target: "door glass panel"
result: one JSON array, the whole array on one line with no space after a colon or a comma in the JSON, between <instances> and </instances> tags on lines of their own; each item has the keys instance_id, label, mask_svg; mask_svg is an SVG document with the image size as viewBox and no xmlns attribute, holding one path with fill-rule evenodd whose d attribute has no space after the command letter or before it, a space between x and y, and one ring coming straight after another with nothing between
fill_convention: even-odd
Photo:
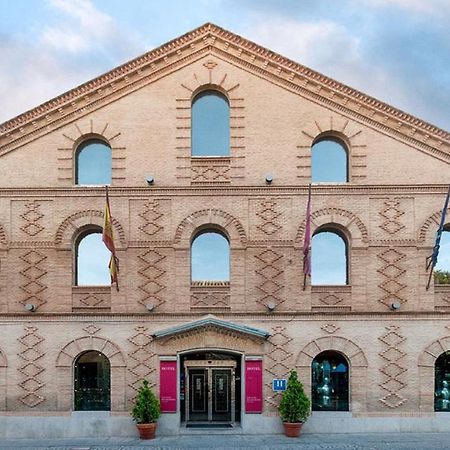
<instances>
[{"instance_id":1,"label":"door glass panel","mask_svg":"<svg viewBox=\"0 0 450 450\"><path fill-rule=\"evenodd\" d=\"M81 355L77 360L75 364L75 378L74 382L75 394L75 402L74 409L80 411L110 411L110 364L108 359L101 353L90 351Z\"/></svg>"},{"instance_id":2,"label":"door glass panel","mask_svg":"<svg viewBox=\"0 0 450 450\"><path fill-rule=\"evenodd\" d=\"M208 421L208 414L207 375L207 369L191 369L189 372L189 392L190 400L189 409L190 407L189 415L191 421Z\"/></svg>"},{"instance_id":3,"label":"door glass panel","mask_svg":"<svg viewBox=\"0 0 450 450\"><path fill-rule=\"evenodd\" d=\"M227 369L212 369L212 421L231 421L231 370Z\"/></svg>"}]
</instances>

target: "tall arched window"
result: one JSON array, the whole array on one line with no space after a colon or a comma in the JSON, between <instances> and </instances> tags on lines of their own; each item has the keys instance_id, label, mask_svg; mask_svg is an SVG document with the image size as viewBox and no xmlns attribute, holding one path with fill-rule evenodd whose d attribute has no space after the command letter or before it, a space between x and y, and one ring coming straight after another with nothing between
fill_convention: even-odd
<instances>
[{"instance_id":1,"label":"tall arched window","mask_svg":"<svg viewBox=\"0 0 450 450\"><path fill-rule=\"evenodd\" d=\"M222 281L229 282L230 278L230 247L228 239L220 232L212 230L209 230L198 233L194 238L191 245L191 281Z\"/></svg>"},{"instance_id":2,"label":"tall arched window","mask_svg":"<svg viewBox=\"0 0 450 450\"><path fill-rule=\"evenodd\" d=\"M107 185L111 184L112 170L112 158L110 146L103 141L98 139L91 139L81 143L78 147L75 154L75 184L80 185Z\"/></svg>"},{"instance_id":3,"label":"tall arched window","mask_svg":"<svg viewBox=\"0 0 450 450\"><path fill-rule=\"evenodd\" d=\"M311 285L344 285L348 284L348 258L347 241L340 233L333 229L327 228L323 228L314 234L312 241L311 259L312 263L311 274Z\"/></svg>"},{"instance_id":4,"label":"tall arched window","mask_svg":"<svg viewBox=\"0 0 450 450\"><path fill-rule=\"evenodd\" d=\"M314 143L311 150L311 156L312 182L348 182L348 151L346 145L339 139L325 136L325 137L317 139Z\"/></svg>"},{"instance_id":5,"label":"tall arched window","mask_svg":"<svg viewBox=\"0 0 450 450\"><path fill-rule=\"evenodd\" d=\"M450 350L441 354L437 359L435 363L435 411L441 412L443 411L450 412Z\"/></svg>"},{"instance_id":6,"label":"tall arched window","mask_svg":"<svg viewBox=\"0 0 450 450\"><path fill-rule=\"evenodd\" d=\"M312 411L349 411L349 366L347 361L342 354L332 351L325 351L316 356L312 363Z\"/></svg>"},{"instance_id":7,"label":"tall arched window","mask_svg":"<svg viewBox=\"0 0 450 450\"><path fill-rule=\"evenodd\" d=\"M447 225L443 232L441 236L440 247L437 263L434 269L434 280L436 284L450 284L450 231Z\"/></svg>"},{"instance_id":8,"label":"tall arched window","mask_svg":"<svg viewBox=\"0 0 450 450\"><path fill-rule=\"evenodd\" d=\"M102 241L102 233L100 228L96 228L87 231L81 234L76 241L75 252L76 250L76 262L75 285L110 285L110 276L108 268L110 257L110 253Z\"/></svg>"},{"instance_id":9,"label":"tall arched window","mask_svg":"<svg viewBox=\"0 0 450 450\"><path fill-rule=\"evenodd\" d=\"M230 152L230 116L228 99L218 91L208 90L199 93L193 100L192 105L192 120L191 127L192 133L191 137L192 143L192 156L228 156Z\"/></svg>"},{"instance_id":10,"label":"tall arched window","mask_svg":"<svg viewBox=\"0 0 450 450\"><path fill-rule=\"evenodd\" d=\"M97 351L87 351L78 356L75 362L74 369L74 409L77 411L110 411L110 363L108 359L104 354Z\"/></svg>"}]
</instances>

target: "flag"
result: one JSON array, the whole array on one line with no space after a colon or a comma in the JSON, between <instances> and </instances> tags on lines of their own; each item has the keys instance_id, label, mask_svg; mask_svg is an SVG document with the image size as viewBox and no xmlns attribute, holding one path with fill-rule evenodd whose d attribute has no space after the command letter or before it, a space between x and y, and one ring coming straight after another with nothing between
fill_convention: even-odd
<instances>
[{"instance_id":1,"label":"flag","mask_svg":"<svg viewBox=\"0 0 450 450\"><path fill-rule=\"evenodd\" d=\"M432 253L427 259L427 267L426 265L427 270L430 270L430 273L426 289L428 290L430 284L433 271L434 268L437 263L438 255L439 255L440 243L441 237L444 230L446 215L449 203L450 195L450 185L449 187L446 198L442 212L439 227L436 234L435 242Z\"/></svg>"},{"instance_id":2,"label":"flag","mask_svg":"<svg viewBox=\"0 0 450 450\"><path fill-rule=\"evenodd\" d=\"M309 184L307 205L306 210L306 220L304 237L303 252L303 266L304 280L303 291L306 286L306 277L311 275L311 184Z\"/></svg>"},{"instance_id":3,"label":"flag","mask_svg":"<svg viewBox=\"0 0 450 450\"><path fill-rule=\"evenodd\" d=\"M119 265L119 261L116 255L116 252L114 242L113 230L108 191L108 187L106 185L106 202L104 216L104 223L103 230L102 239L105 245L111 253L111 255L108 267L109 269L111 280L111 284L116 283L117 292L119 289L118 279Z\"/></svg>"}]
</instances>

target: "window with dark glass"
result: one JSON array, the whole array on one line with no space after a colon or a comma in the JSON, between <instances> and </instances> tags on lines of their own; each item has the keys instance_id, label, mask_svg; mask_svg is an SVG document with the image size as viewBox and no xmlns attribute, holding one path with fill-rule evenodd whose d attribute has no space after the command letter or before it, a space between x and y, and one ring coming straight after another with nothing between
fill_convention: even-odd
<instances>
[{"instance_id":1,"label":"window with dark glass","mask_svg":"<svg viewBox=\"0 0 450 450\"><path fill-rule=\"evenodd\" d=\"M103 354L97 351L88 351L83 353L76 359L74 367L74 409L77 411L110 411L110 363L107 357Z\"/></svg>"},{"instance_id":2,"label":"window with dark glass","mask_svg":"<svg viewBox=\"0 0 450 450\"><path fill-rule=\"evenodd\" d=\"M435 284L450 284L450 231L447 225L441 235L440 246L437 263L434 269L434 280Z\"/></svg>"},{"instance_id":3,"label":"window with dark glass","mask_svg":"<svg viewBox=\"0 0 450 450\"><path fill-rule=\"evenodd\" d=\"M215 231L205 231L196 235L192 242L191 249L191 281L224 281L228 282L230 278L230 247L228 239L222 233Z\"/></svg>"},{"instance_id":4,"label":"window with dark glass","mask_svg":"<svg viewBox=\"0 0 450 450\"><path fill-rule=\"evenodd\" d=\"M228 99L222 93L212 90L200 92L193 100L192 105L191 141L192 139L192 156L229 156L230 150L230 116Z\"/></svg>"},{"instance_id":5,"label":"window with dark glass","mask_svg":"<svg viewBox=\"0 0 450 450\"><path fill-rule=\"evenodd\" d=\"M348 182L348 152L346 147L343 142L338 139L326 137L316 140L311 149L311 160L312 182Z\"/></svg>"},{"instance_id":6,"label":"window with dark glass","mask_svg":"<svg viewBox=\"0 0 450 450\"><path fill-rule=\"evenodd\" d=\"M102 234L100 229L90 230L80 235L76 242L76 269L75 284L79 286L85 285L93 286L106 285L110 285L110 276L108 266L110 258L110 253L102 241Z\"/></svg>"},{"instance_id":7,"label":"window with dark glass","mask_svg":"<svg viewBox=\"0 0 450 450\"><path fill-rule=\"evenodd\" d=\"M112 168L112 158L110 146L101 140L95 139L91 139L80 144L76 151L75 157L76 161L75 168L75 184L80 185L107 185L111 184Z\"/></svg>"},{"instance_id":8,"label":"window with dark glass","mask_svg":"<svg viewBox=\"0 0 450 450\"><path fill-rule=\"evenodd\" d=\"M437 359L435 363L435 411L440 412L450 412L450 350L441 354Z\"/></svg>"},{"instance_id":9,"label":"window with dark glass","mask_svg":"<svg viewBox=\"0 0 450 450\"><path fill-rule=\"evenodd\" d=\"M343 355L337 352L331 351L325 351L316 356L312 363L312 411L349 411L349 367L347 361Z\"/></svg>"},{"instance_id":10,"label":"window with dark glass","mask_svg":"<svg viewBox=\"0 0 450 450\"><path fill-rule=\"evenodd\" d=\"M338 232L332 229L322 229L313 235L311 247L311 285L344 285L348 284L348 255L346 239Z\"/></svg>"}]
</instances>

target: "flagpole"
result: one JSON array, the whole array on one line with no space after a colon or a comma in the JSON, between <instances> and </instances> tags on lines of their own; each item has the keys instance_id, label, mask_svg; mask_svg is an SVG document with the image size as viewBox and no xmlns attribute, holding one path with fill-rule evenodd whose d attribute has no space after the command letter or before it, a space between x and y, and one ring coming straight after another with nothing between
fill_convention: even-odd
<instances>
[{"instance_id":1,"label":"flagpole","mask_svg":"<svg viewBox=\"0 0 450 450\"><path fill-rule=\"evenodd\" d=\"M441 236L444 229L445 224L445 220L450 198L450 184L449 186L443 210L442 211L441 218L438 230L436 234L436 238L432 253L427 259L426 270L430 269L430 271L426 287L427 292L430 286L434 268L437 262L439 252Z\"/></svg>"},{"instance_id":2,"label":"flagpole","mask_svg":"<svg viewBox=\"0 0 450 450\"><path fill-rule=\"evenodd\" d=\"M304 275L303 284L303 292L306 288L307 275L311 276L311 182L308 188L308 196L306 213L305 226L304 240L303 251L303 271Z\"/></svg>"}]
</instances>

